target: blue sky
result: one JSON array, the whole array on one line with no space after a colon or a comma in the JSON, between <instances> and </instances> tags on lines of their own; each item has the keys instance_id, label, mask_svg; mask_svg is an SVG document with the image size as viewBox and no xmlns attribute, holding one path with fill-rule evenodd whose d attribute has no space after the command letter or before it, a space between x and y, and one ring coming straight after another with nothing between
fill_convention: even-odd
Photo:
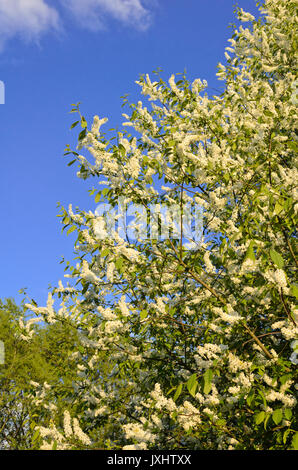
<instances>
[{"instance_id":1,"label":"blue sky","mask_svg":"<svg viewBox=\"0 0 298 470\"><path fill-rule=\"evenodd\" d=\"M59 263L62 256L72 260L73 235L61 234L57 205L58 200L67 207L69 203L87 210L95 210L96 205L88 192L94 182L77 179L75 166L67 167L68 159L62 155L67 144L74 148L76 133L69 128L75 117L69 113L71 103L81 101L81 110L89 122L95 114L109 118L109 127L120 126L123 120L120 96L128 92L131 103L140 99L139 88L135 83L141 73L150 73L160 66L163 70L163 78L168 79L171 74L186 71L189 79L201 78L208 81L210 94L223 85L216 78L216 64L220 61L224 64L224 49L231 32L228 26L234 19L233 11L235 2L231 0L4 0L0 0L0 79L5 85L5 104L0 104L0 196L1 218L0 245L0 267L1 271L0 298L14 297L19 301L18 289L28 287L28 295L42 305L46 302L48 284L56 285L63 276L63 266ZM253 0L238 0L238 6L256 15L257 11Z\"/></svg>"}]
</instances>

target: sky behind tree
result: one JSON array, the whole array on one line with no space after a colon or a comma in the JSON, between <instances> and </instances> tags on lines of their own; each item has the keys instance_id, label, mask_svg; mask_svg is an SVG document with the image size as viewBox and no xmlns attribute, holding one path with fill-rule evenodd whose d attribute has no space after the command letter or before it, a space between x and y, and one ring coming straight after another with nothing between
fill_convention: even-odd
<instances>
[{"instance_id":1,"label":"sky behind tree","mask_svg":"<svg viewBox=\"0 0 298 470\"><path fill-rule=\"evenodd\" d=\"M68 159L62 155L67 144L74 148L77 133L69 130L75 116L69 113L72 103L80 101L82 113L90 123L94 114L110 119L105 129L119 128L124 120L121 96L128 93L130 103L140 99L139 88L135 83L141 73L151 73L159 67L163 70L162 76L166 80L174 73L186 71L189 81L198 78L207 80L209 95L220 93L223 84L215 78L217 62L225 63L224 50L231 32L227 25L235 21L233 0L57 0L0 0L0 79L5 85L5 104L0 105L0 144L1 166L0 198L1 202L1 278L0 297L14 297L19 300L18 289L28 286L28 294L41 304L46 302L48 284L56 285L63 276L63 265L59 264L63 255L67 259L73 259L72 249L75 235L61 234L57 203L94 211L96 207L93 197L89 197L90 181L77 180L75 166L67 167ZM257 16L254 0L240 0L237 5Z\"/></svg>"}]
</instances>

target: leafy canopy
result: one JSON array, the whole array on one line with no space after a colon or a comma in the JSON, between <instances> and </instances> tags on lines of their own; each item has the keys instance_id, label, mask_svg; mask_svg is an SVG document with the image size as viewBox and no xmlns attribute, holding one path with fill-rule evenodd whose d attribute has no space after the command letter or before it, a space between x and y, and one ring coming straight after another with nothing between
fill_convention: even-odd
<instances>
[{"instance_id":1,"label":"leafy canopy","mask_svg":"<svg viewBox=\"0 0 298 470\"><path fill-rule=\"evenodd\" d=\"M73 126L81 124L77 149L65 151L79 167L78 178L91 179L105 188L89 190L97 203L106 201L109 214L118 204L140 206L148 218L153 206L156 217L157 205L182 208L178 234L160 237L161 219L155 218L155 231L140 237L139 215L130 229L116 224L107 230L104 216L95 212L61 208L61 220L68 233L76 232L76 265L66 264L66 275L72 282L66 286L61 285L50 294L47 307L27 306L44 320L54 324L67 320L79 331L80 344L73 360L76 377L66 402L64 418L54 412L52 426L39 426L42 448L92 447L100 441L105 448L143 449L280 449L297 448L295 377L297 325L297 264L296 239L297 199L295 153L297 149L296 123L297 43L295 19L298 5L292 0L266 0L258 20L241 9L236 12L241 25L235 26L226 53L226 65L218 64L218 77L223 83L223 93L218 96L207 96L207 82L197 79L191 84L183 74L177 82L173 74L167 84L157 72L156 82L143 75L137 82L147 103L130 104L123 131L109 139L100 129L108 119L96 116L90 128L77 105L72 108L80 117ZM183 211L187 204L202 208L202 238L189 246L183 223ZM42 401L49 406L52 396L44 388ZM55 296L61 299L60 309L53 308Z\"/></svg>"}]
</instances>

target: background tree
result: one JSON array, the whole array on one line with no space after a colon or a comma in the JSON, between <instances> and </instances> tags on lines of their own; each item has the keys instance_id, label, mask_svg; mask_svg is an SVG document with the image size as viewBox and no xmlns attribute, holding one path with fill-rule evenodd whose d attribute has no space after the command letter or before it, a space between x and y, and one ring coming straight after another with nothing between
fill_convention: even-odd
<instances>
[{"instance_id":1,"label":"background tree","mask_svg":"<svg viewBox=\"0 0 298 470\"><path fill-rule=\"evenodd\" d=\"M70 388L75 375L73 370L69 365L68 355L76 348L77 332L66 324L45 324L41 326L33 325L34 320L28 320L29 327L35 332L30 341L20 340L19 333L20 324L24 315L23 306L18 307L12 298L0 302L0 340L4 343L5 355L4 364L0 364L0 385L1 389L0 408L0 449L26 449L34 447L36 443L34 439L34 429L37 423L49 424L51 415L51 408L44 402L43 411L37 413L33 397L29 393L34 385L38 387L39 383L43 383L49 389L54 388L58 393L59 398L55 400L55 406L65 406L64 399Z\"/></svg>"}]
</instances>

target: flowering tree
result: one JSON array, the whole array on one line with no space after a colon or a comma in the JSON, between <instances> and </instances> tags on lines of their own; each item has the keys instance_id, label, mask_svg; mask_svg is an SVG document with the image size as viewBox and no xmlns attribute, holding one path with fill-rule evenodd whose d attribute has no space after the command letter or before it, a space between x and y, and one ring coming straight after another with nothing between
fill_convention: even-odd
<instances>
[{"instance_id":1,"label":"flowering tree","mask_svg":"<svg viewBox=\"0 0 298 470\"><path fill-rule=\"evenodd\" d=\"M108 225L102 213L61 208L62 222L69 232L77 230L76 266L66 265L67 275L74 283L61 285L50 294L47 307L27 306L44 320L52 323L67 320L79 331L80 347L71 357L77 370L77 378L65 402L64 417L54 413L51 427L39 427L41 448L92 448L100 441L104 448L143 449L280 449L297 448L298 433L295 429L295 375L298 315L295 309L297 257L295 253L297 200L295 154L297 146L295 129L296 109L295 80L297 70L295 24L296 2L292 0L266 0L258 20L241 9L237 10L238 19L249 26L235 27L225 54L228 63L218 65L218 77L225 84L221 96L207 97L207 83L198 79L190 84L184 75L178 82L173 75L167 84L160 77L153 83L147 74L137 81L151 105L130 105L131 114L124 116L132 134L123 129L115 141L101 133L101 126L108 120L95 117L90 130L78 107L79 119L73 126L82 124L77 152L67 149L79 166L79 178L94 178L106 187L100 191L92 190L96 203L107 201L109 214L118 207L118 222ZM187 212L189 206L202 208L202 234L192 239L185 231ZM160 236L163 216L157 217L159 205L178 210L179 217L165 236ZM136 213L135 222L128 227L122 220L119 205ZM59 392L42 390L42 383L39 391L45 403L56 402ZM53 294L61 299L61 307L55 311ZM29 335L28 329L19 333Z\"/></svg>"},{"instance_id":2,"label":"flowering tree","mask_svg":"<svg viewBox=\"0 0 298 470\"><path fill-rule=\"evenodd\" d=\"M16 450L32 448L38 440L38 434L35 429L36 423L48 426L50 421L51 402L48 407L42 399L44 413L32 406L32 386L39 387L39 383L43 383L46 391L52 387L59 390L60 399L54 407L56 413L59 407L62 413L64 409L63 399L76 376L76 371L69 367L68 358L71 349L75 350L77 346L76 338L77 334L76 330L60 323L44 325L36 325L36 318L27 319L26 327L32 333L23 337L29 340L20 341L16 334L19 326L23 326L23 320L24 314L22 306L18 307L13 300L7 298L5 302L0 299L0 342L2 346L3 356L0 361L0 387L1 391L0 404L0 450Z\"/></svg>"}]
</instances>

